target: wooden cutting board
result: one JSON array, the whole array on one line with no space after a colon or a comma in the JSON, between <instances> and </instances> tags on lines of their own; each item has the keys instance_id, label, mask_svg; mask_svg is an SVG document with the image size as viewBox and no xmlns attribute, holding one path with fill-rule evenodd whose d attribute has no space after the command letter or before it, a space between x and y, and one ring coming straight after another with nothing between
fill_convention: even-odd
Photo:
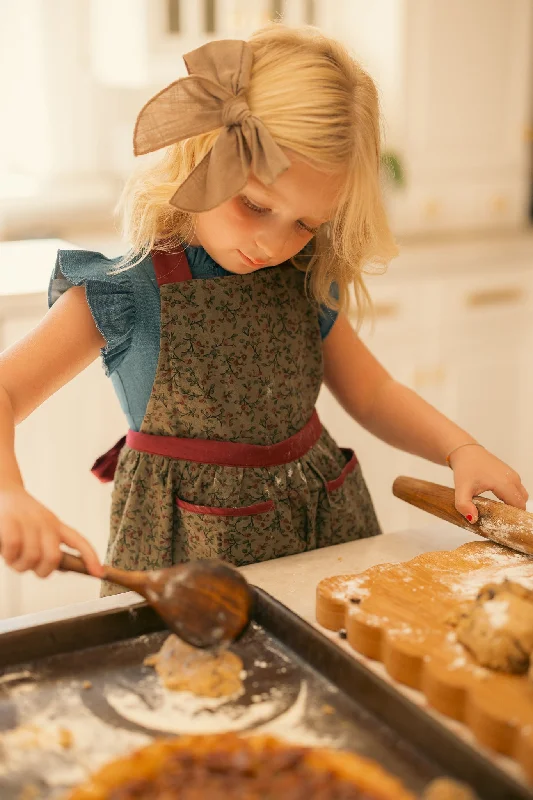
<instances>
[{"instance_id":1,"label":"wooden cutting board","mask_svg":"<svg viewBox=\"0 0 533 800\"><path fill-rule=\"evenodd\" d=\"M316 615L318 623L331 630L346 629L348 643L362 655L382 662L393 679L423 692L429 704L439 711L466 724L481 743L519 761L529 780L533 781L533 681L526 676L513 676L482 668L456 639L452 621L476 596L482 585L508 578L533 587L533 558L489 542L471 542L451 551L425 553L408 562L375 566L358 575L339 575L322 580L317 587Z\"/></svg>"}]
</instances>

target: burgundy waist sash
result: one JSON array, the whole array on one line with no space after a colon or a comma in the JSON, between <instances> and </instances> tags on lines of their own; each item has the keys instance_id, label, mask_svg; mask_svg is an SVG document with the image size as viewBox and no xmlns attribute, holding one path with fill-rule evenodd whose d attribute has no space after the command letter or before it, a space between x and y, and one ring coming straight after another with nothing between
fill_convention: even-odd
<instances>
[{"instance_id":1,"label":"burgundy waist sash","mask_svg":"<svg viewBox=\"0 0 533 800\"><path fill-rule=\"evenodd\" d=\"M163 435L155 435L129 430L126 436L121 438L110 450L95 461L91 471L101 482L108 482L113 480L120 452L125 443L132 449L177 459L224 466L253 467L274 466L291 462L300 458L307 453L320 437L322 430L322 426L315 408L310 419L301 430L284 441L271 445L258 445L214 440L181 438Z\"/></svg>"}]
</instances>

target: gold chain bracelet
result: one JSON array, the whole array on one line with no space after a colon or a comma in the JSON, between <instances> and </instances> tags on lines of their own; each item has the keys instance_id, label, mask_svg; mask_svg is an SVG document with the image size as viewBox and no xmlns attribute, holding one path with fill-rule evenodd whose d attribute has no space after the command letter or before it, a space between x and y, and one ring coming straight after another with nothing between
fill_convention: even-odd
<instances>
[{"instance_id":1,"label":"gold chain bracelet","mask_svg":"<svg viewBox=\"0 0 533 800\"><path fill-rule=\"evenodd\" d=\"M482 447L484 446L477 442L469 442L458 446L451 450L446 457L446 461L447 465L451 468L450 458L452 454L456 452L459 449L466 446L477 446Z\"/></svg>"}]
</instances>

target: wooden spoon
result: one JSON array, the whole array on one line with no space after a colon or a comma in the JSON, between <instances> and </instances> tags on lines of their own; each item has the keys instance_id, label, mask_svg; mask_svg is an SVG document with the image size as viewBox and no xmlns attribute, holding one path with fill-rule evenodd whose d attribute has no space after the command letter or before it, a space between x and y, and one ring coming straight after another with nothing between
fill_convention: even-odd
<instances>
[{"instance_id":1,"label":"wooden spoon","mask_svg":"<svg viewBox=\"0 0 533 800\"><path fill-rule=\"evenodd\" d=\"M478 496L472 500L478 509L478 521L472 525L456 509L454 503L455 493L452 488L422 480L404 476L400 476L394 481L392 489L395 496L434 515L483 537L525 554L533 555L533 514L501 502Z\"/></svg>"},{"instance_id":2,"label":"wooden spoon","mask_svg":"<svg viewBox=\"0 0 533 800\"><path fill-rule=\"evenodd\" d=\"M204 559L154 571L127 571L104 565L104 573L102 578L134 591L144 597L160 616L169 628L183 640L197 648L209 648L229 643L241 635L249 623L253 605L253 590L246 580L235 568L217 559ZM90 575L82 559L69 553L63 553L59 569Z\"/></svg>"}]
</instances>

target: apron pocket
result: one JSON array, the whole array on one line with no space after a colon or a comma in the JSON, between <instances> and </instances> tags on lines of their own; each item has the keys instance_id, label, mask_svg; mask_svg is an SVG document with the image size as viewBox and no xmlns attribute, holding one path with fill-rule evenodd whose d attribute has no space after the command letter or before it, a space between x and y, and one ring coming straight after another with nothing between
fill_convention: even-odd
<instances>
[{"instance_id":1,"label":"apron pocket","mask_svg":"<svg viewBox=\"0 0 533 800\"><path fill-rule=\"evenodd\" d=\"M330 546L376 535L380 530L357 457L351 449L341 448L346 463L337 477L325 482L326 491L318 511L317 542L318 547Z\"/></svg>"},{"instance_id":2,"label":"apron pocket","mask_svg":"<svg viewBox=\"0 0 533 800\"><path fill-rule=\"evenodd\" d=\"M329 496L330 495L342 487L345 482L348 475L353 472L358 464L358 460L353 450L346 448L341 448L341 451L346 460L346 463L338 477L332 480L326 482L326 488Z\"/></svg>"},{"instance_id":3,"label":"apron pocket","mask_svg":"<svg viewBox=\"0 0 533 800\"><path fill-rule=\"evenodd\" d=\"M230 517L250 516L262 514L274 509L274 502L271 500L242 507L215 507L198 505L190 503L177 497L177 507L196 514Z\"/></svg>"},{"instance_id":4,"label":"apron pocket","mask_svg":"<svg viewBox=\"0 0 533 800\"><path fill-rule=\"evenodd\" d=\"M236 566L240 566L277 557L280 553L281 547L278 514L274 502L270 500L239 507L217 507L197 505L177 497L177 531L175 539L175 560L185 561L203 558L217 558L222 559Z\"/></svg>"}]
</instances>

